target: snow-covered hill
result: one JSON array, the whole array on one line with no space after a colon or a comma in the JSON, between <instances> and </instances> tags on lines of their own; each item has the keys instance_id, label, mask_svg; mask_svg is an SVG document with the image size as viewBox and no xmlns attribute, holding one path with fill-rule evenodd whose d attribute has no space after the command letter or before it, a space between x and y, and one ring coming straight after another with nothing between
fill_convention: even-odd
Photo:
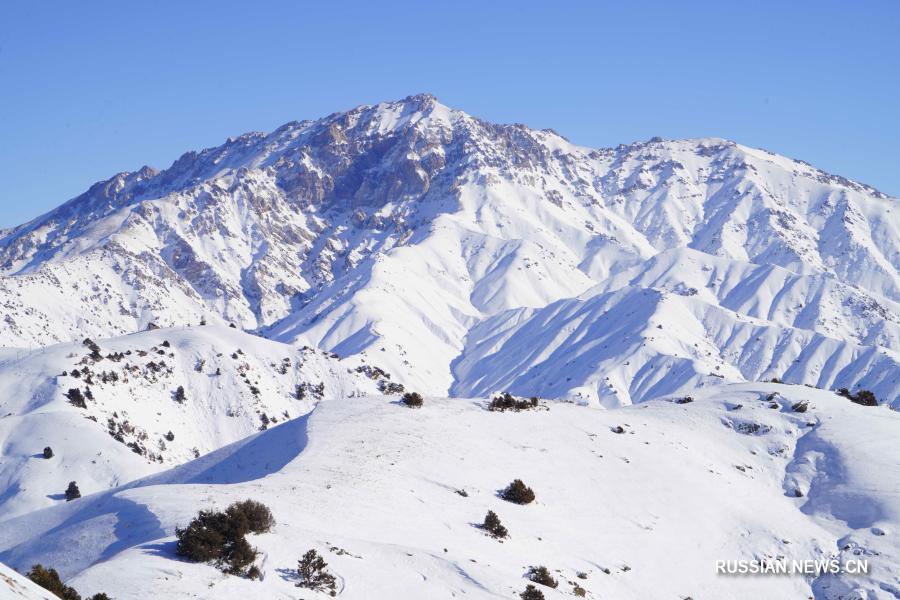
<instances>
[{"instance_id":1,"label":"snow-covered hill","mask_svg":"<svg viewBox=\"0 0 900 600\"><path fill-rule=\"evenodd\" d=\"M404 384L433 393L486 393L512 384L521 392L622 404L706 382L774 378L829 387L873 387L882 402L900 404L898 313L900 298L900 222L895 198L797 161L720 139L655 140L607 149L579 148L551 131L488 123L420 95L234 138L219 147L185 154L167 169L118 174L35 221L5 232L0 242L0 343L21 347L126 334L147 327L231 322L276 340L306 344L348 356L366 352ZM651 344L645 322L633 318L620 324L615 339L604 333L605 352L595 356L597 328L553 317L558 311L595 316L594 308L620 315L634 297L646 298L640 309L659 319L663 329ZM560 383L559 362L544 349L561 345L579 356ZM515 322L515 347L485 348L485 338L511 332ZM660 341L682 316L687 319L675 346ZM659 368L677 362L680 375L661 376ZM490 378L469 365L489 359ZM528 317L537 319L559 329L523 326Z\"/></svg>"},{"instance_id":2,"label":"snow-covered hill","mask_svg":"<svg viewBox=\"0 0 900 600\"><path fill-rule=\"evenodd\" d=\"M311 547L325 556L343 598L511 598L524 589L528 566L546 565L560 584L556 589L541 587L547 599L570 598L577 583L589 598L895 598L900 591L897 491L900 481L895 444L900 428L900 416L886 407L862 407L832 393L799 386L734 383L699 392L689 404L662 399L611 411L553 401L524 412L488 412L484 400L427 398L422 409L410 409L384 396L323 400L308 418L294 419L178 467L121 486L4 521L0 531L0 560L22 570L36 562L54 566L76 590L102 590L121 598L211 598L316 598L328 595L295 588L297 559ZM183 562L174 555L174 530L204 508L221 508L245 497L264 501L278 521L272 532L250 538L260 552L261 581L225 575L211 565ZM868 559L868 575L717 576L716 560L779 559ZM536 502L522 506L503 501L496 492L517 477L535 490ZM477 527L488 510L494 510L509 530L508 540L494 540ZM804 413L791 407L807 401Z\"/></svg>"},{"instance_id":3,"label":"snow-covered hill","mask_svg":"<svg viewBox=\"0 0 900 600\"><path fill-rule=\"evenodd\" d=\"M320 399L390 392L390 375L355 358L341 360L314 349L292 347L227 328L207 326L146 332L108 340L95 340L97 353L83 343L62 344L30 352L10 351L0 356L0 407L0 519L65 502L63 493L69 481L76 481L82 494L96 493L190 460L279 423L307 414ZM51 447L53 458L43 458L44 447Z\"/></svg>"}]
</instances>

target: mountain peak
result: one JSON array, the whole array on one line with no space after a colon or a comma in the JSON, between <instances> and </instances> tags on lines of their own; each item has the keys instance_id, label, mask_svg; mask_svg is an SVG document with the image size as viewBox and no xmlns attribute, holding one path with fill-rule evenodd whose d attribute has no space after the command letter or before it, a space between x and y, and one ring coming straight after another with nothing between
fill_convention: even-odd
<instances>
[{"instance_id":1,"label":"mountain peak","mask_svg":"<svg viewBox=\"0 0 900 600\"><path fill-rule=\"evenodd\" d=\"M419 93L408 96L398 101L401 103L415 105L424 109L440 103L437 97L431 93L423 92L424 93Z\"/></svg>"},{"instance_id":2,"label":"mountain peak","mask_svg":"<svg viewBox=\"0 0 900 600\"><path fill-rule=\"evenodd\" d=\"M736 313L767 321L767 335L795 339L798 353L812 343L806 330L829 339L816 343L830 354L796 368L796 378L851 387L871 374L876 365L860 361L858 369L826 374L814 370L831 356L868 356L864 349L880 346L900 352L900 325L885 324L900 296L900 244L890 207L867 188L783 157L716 138L650 141L597 150L575 146L554 135L522 126L491 124L440 104L432 94L419 94L280 127L272 133L246 133L214 148L187 153L159 174L148 168L114 177L35 222L0 238L0 270L11 277L0 278L0 296L48 299L19 310L11 300L0 328L0 343L21 345L127 333L156 320L174 325L219 320L290 343L300 339L346 356L395 348L386 366L402 383L437 393L469 385L461 356L480 357L473 328L531 333L527 311L544 310L534 318L571 330L548 305L568 298L567 311L622 314L622 323L607 318L601 322L630 328L620 337L637 343L630 359L603 368L635 376L628 363L656 368L665 347L685 363L683 378L653 387L653 393L687 381L712 381L710 362L661 332L664 345L638 343L646 328L638 328L619 289L659 287L648 275L635 283L621 278L662 253L686 248L719 261L673 260L664 270L678 275L663 287L679 297L663 304L664 313L697 325L683 337L720 350L737 338L708 339L695 333L705 328L745 330ZM736 359L718 369L732 377L783 377L790 363L772 347L728 349ZM565 385L553 375L573 358L528 367L545 378L523 380L521 392L557 395L591 384L596 364ZM647 397L648 390L623 388L610 397L609 388L592 396L611 404ZM507 360L531 361L535 354L516 355L513 345L530 350L536 342L523 334L501 352ZM884 379L873 387L880 396L896 398L900 385ZM752 276L768 280L768 289L755 283L734 291L734 285ZM597 286L606 286L610 297L577 299ZM831 285L833 276L859 289ZM603 334L587 326L585 340ZM779 267L754 273L751 265ZM626 353L617 344L610 360ZM746 294L746 305L729 305ZM116 306L108 316L99 307ZM774 305L764 313L752 307Z\"/></svg>"}]
</instances>

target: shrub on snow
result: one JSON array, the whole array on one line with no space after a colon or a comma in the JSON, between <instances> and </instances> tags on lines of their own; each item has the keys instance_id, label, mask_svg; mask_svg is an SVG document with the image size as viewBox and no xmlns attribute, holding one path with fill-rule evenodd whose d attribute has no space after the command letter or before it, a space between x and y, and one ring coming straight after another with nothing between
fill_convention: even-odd
<instances>
[{"instance_id":1,"label":"shrub on snow","mask_svg":"<svg viewBox=\"0 0 900 600\"><path fill-rule=\"evenodd\" d=\"M327 564L323 558L313 549L309 549L298 562L298 567L297 572L300 581L297 586L319 591L328 591L333 597L336 593L336 578L326 570Z\"/></svg>"},{"instance_id":2,"label":"shrub on snow","mask_svg":"<svg viewBox=\"0 0 900 600\"><path fill-rule=\"evenodd\" d=\"M521 600L545 600L544 594L533 585L529 584L524 591L520 595Z\"/></svg>"},{"instance_id":3,"label":"shrub on snow","mask_svg":"<svg viewBox=\"0 0 900 600\"><path fill-rule=\"evenodd\" d=\"M508 530L501 523L500 519L494 512L489 510L486 515L483 522L482 527L485 530L493 537L498 538L506 538L508 534Z\"/></svg>"},{"instance_id":4,"label":"shrub on snow","mask_svg":"<svg viewBox=\"0 0 900 600\"><path fill-rule=\"evenodd\" d=\"M251 499L231 504L224 512L201 510L186 528L176 528L177 545L175 553L195 562L207 562L214 561L224 572L234 574L244 574L257 556L256 550L250 546L245 537L249 533L263 533L268 531L276 524L271 512L265 505Z\"/></svg>"},{"instance_id":5,"label":"shrub on snow","mask_svg":"<svg viewBox=\"0 0 900 600\"><path fill-rule=\"evenodd\" d=\"M71 481L65 491L65 497L67 502L81 497L80 491L75 481Z\"/></svg>"},{"instance_id":6,"label":"shrub on snow","mask_svg":"<svg viewBox=\"0 0 900 600\"><path fill-rule=\"evenodd\" d=\"M554 588L558 587L558 582L552 577L548 569L543 566L539 566L535 567L533 566L529 568L528 577L532 582L549 587Z\"/></svg>"},{"instance_id":7,"label":"shrub on snow","mask_svg":"<svg viewBox=\"0 0 900 600\"><path fill-rule=\"evenodd\" d=\"M527 504L535 500L535 495L532 489L526 486L521 479L516 479L501 491L500 495L503 499L513 503L522 505Z\"/></svg>"},{"instance_id":8,"label":"shrub on snow","mask_svg":"<svg viewBox=\"0 0 900 600\"><path fill-rule=\"evenodd\" d=\"M421 395L416 392L408 392L403 395L401 399L402 403L411 408L420 408L423 404L423 399Z\"/></svg>"}]
</instances>

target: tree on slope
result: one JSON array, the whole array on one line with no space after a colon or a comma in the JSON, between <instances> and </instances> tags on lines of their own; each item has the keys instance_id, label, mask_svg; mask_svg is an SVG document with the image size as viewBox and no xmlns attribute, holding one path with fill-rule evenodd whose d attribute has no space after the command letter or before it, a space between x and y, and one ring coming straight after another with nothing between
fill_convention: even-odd
<instances>
[{"instance_id":1,"label":"tree on slope","mask_svg":"<svg viewBox=\"0 0 900 600\"><path fill-rule=\"evenodd\" d=\"M545 600L544 594L537 588L533 585L529 584L524 591L520 595L521 600Z\"/></svg>"},{"instance_id":2,"label":"tree on slope","mask_svg":"<svg viewBox=\"0 0 900 600\"><path fill-rule=\"evenodd\" d=\"M65 497L67 502L81 497L81 494L76 482L72 480L65 491Z\"/></svg>"},{"instance_id":3,"label":"tree on slope","mask_svg":"<svg viewBox=\"0 0 900 600\"><path fill-rule=\"evenodd\" d=\"M298 563L298 568L297 570L300 581L296 586L321 591L329 591L331 595L335 595L336 580L334 576L326 571L327 563L314 549L309 549Z\"/></svg>"},{"instance_id":4,"label":"tree on slope","mask_svg":"<svg viewBox=\"0 0 900 600\"><path fill-rule=\"evenodd\" d=\"M35 564L26 575L30 580L39 586L49 591L58 597L64 600L81 600L80 595L72 588L63 584L56 570L52 568L46 568L39 564Z\"/></svg>"}]
</instances>

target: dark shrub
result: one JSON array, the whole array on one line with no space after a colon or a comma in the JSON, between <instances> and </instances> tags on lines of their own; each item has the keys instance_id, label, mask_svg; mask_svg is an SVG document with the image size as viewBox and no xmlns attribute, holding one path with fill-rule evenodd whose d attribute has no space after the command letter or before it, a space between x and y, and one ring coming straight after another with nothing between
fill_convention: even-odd
<instances>
[{"instance_id":1,"label":"dark shrub","mask_svg":"<svg viewBox=\"0 0 900 600\"><path fill-rule=\"evenodd\" d=\"M65 491L65 497L67 502L81 497L80 491L75 481L71 481Z\"/></svg>"},{"instance_id":2,"label":"dark shrub","mask_svg":"<svg viewBox=\"0 0 900 600\"><path fill-rule=\"evenodd\" d=\"M577 584L575 584L573 588L573 594L577 597L586 597L586 589Z\"/></svg>"},{"instance_id":3,"label":"dark shrub","mask_svg":"<svg viewBox=\"0 0 900 600\"><path fill-rule=\"evenodd\" d=\"M258 553L249 543L243 535L230 540L224 545L220 560L224 567L223 571L227 573L237 575L244 574L246 570L253 562L256 558Z\"/></svg>"},{"instance_id":4,"label":"dark shrub","mask_svg":"<svg viewBox=\"0 0 900 600\"><path fill-rule=\"evenodd\" d=\"M49 591L58 597L64 600L81 600L80 596L74 589L63 584L56 570L51 568L47 569L39 564L35 564L25 576L39 586Z\"/></svg>"},{"instance_id":5,"label":"dark shrub","mask_svg":"<svg viewBox=\"0 0 900 600\"><path fill-rule=\"evenodd\" d=\"M249 533L261 533L270 530L274 523L274 519L269 509L262 504L251 500L231 504L224 512L202 510L185 529L176 528L177 545L175 553L195 562L204 562L215 561L224 572L232 574L242 574L255 560L257 552L246 540L245 535Z\"/></svg>"},{"instance_id":6,"label":"dark shrub","mask_svg":"<svg viewBox=\"0 0 900 600\"><path fill-rule=\"evenodd\" d=\"M878 406L878 402L875 396L871 391L867 390L859 390L851 399L852 402L862 405L867 406Z\"/></svg>"},{"instance_id":7,"label":"dark shrub","mask_svg":"<svg viewBox=\"0 0 900 600\"><path fill-rule=\"evenodd\" d=\"M164 436L166 440L170 442L174 441L175 437L174 433L172 431L168 431Z\"/></svg>"},{"instance_id":8,"label":"dark shrub","mask_svg":"<svg viewBox=\"0 0 900 600\"><path fill-rule=\"evenodd\" d=\"M99 361L103 358L98 345L89 338L87 338L83 341L83 345L91 350L90 357L94 362Z\"/></svg>"},{"instance_id":9,"label":"dark shrub","mask_svg":"<svg viewBox=\"0 0 900 600\"><path fill-rule=\"evenodd\" d=\"M489 411L503 411L513 409L515 410L516 402L513 396L507 392L492 399L488 407Z\"/></svg>"},{"instance_id":10,"label":"dark shrub","mask_svg":"<svg viewBox=\"0 0 900 600\"><path fill-rule=\"evenodd\" d=\"M44 459L48 459L53 458L54 454L51 447L48 446L44 448L43 453L43 457Z\"/></svg>"},{"instance_id":11,"label":"dark shrub","mask_svg":"<svg viewBox=\"0 0 900 600\"><path fill-rule=\"evenodd\" d=\"M533 585L529 584L524 591L520 595L521 600L545 600L543 593Z\"/></svg>"},{"instance_id":12,"label":"dark shrub","mask_svg":"<svg viewBox=\"0 0 900 600\"><path fill-rule=\"evenodd\" d=\"M554 588L558 587L558 582L552 577L548 569L543 566L536 566L538 567L531 566L527 575L527 576L532 582L549 587Z\"/></svg>"},{"instance_id":13,"label":"dark shrub","mask_svg":"<svg viewBox=\"0 0 900 600\"><path fill-rule=\"evenodd\" d=\"M500 494L501 498L510 502L522 505L527 504L535 500L535 495L531 488L527 487L522 480L516 479L506 487Z\"/></svg>"},{"instance_id":14,"label":"dark shrub","mask_svg":"<svg viewBox=\"0 0 900 600\"><path fill-rule=\"evenodd\" d=\"M179 403L184 403L186 399L185 391L183 386L178 386L174 394L174 400Z\"/></svg>"},{"instance_id":15,"label":"dark shrub","mask_svg":"<svg viewBox=\"0 0 900 600\"><path fill-rule=\"evenodd\" d=\"M805 413L808 408L808 401L800 401L793 404L791 408L793 412L801 413Z\"/></svg>"},{"instance_id":16,"label":"dark shrub","mask_svg":"<svg viewBox=\"0 0 900 600\"><path fill-rule=\"evenodd\" d=\"M612 432L618 434L624 434L625 432L624 428L621 426L616 426L612 428L611 429Z\"/></svg>"},{"instance_id":17,"label":"dark shrub","mask_svg":"<svg viewBox=\"0 0 900 600\"><path fill-rule=\"evenodd\" d=\"M383 394L387 395L402 394L405 390L405 386L399 383L382 380L378 382L378 388Z\"/></svg>"},{"instance_id":18,"label":"dark shrub","mask_svg":"<svg viewBox=\"0 0 900 600\"><path fill-rule=\"evenodd\" d=\"M295 387L295 397L299 400L304 400L311 396L316 399L322 399L324 396L324 381L317 384L313 384L308 382L302 382Z\"/></svg>"},{"instance_id":19,"label":"dark shrub","mask_svg":"<svg viewBox=\"0 0 900 600\"><path fill-rule=\"evenodd\" d=\"M517 399L508 392L505 392L493 398L488 406L488 410L495 412L497 411L502 412L508 410L518 411L536 408L539 406L539 400L536 396L528 399Z\"/></svg>"},{"instance_id":20,"label":"dark shrub","mask_svg":"<svg viewBox=\"0 0 900 600\"><path fill-rule=\"evenodd\" d=\"M690 396L684 396L686 397L676 399L674 402L677 404L684 404L691 403L695 400Z\"/></svg>"},{"instance_id":21,"label":"dark shrub","mask_svg":"<svg viewBox=\"0 0 900 600\"><path fill-rule=\"evenodd\" d=\"M225 515L218 512L201 510L185 529L176 528L176 536L178 540L175 553L195 562L206 562L220 559L229 533Z\"/></svg>"},{"instance_id":22,"label":"dark shrub","mask_svg":"<svg viewBox=\"0 0 900 600\"><path fill-rule=\"evenodd\" d=\"M264 533L270 531L275 524L275 520L269 508L260 502L248 499L243 501L233 503L226 510L226 514L234 523L238 530L245 532L260 533Z\"/></svg>"},{"instance_id":23,"label":"dark shrub","mask_svg":"<svg viewBox=\"0 0 900 600\"><path fill-rule=\"evenodd\" d=\"M161 345L168 348L169 346L170 348L170 343L168 340L164 340Z\"/></svg>"},{"instance_id":24,"label":"dark shrub","mask_svg":"<svg viewBox=\"0 0 900 600\"><path fill-rule=\"evenodd\" d=\"M420 408L423 404L423 399L421 395L415 392L407 392L402 396L401 400L407 407L414 408Z\"/></svg>"},{"instance_id":25,"label":"dark shrub","mask_svg":"<svg viewBox=\"0 0 900 600\"><path fill-rule=\"evenodd\" d=\"M260 578L262 574L259 568L255 565L252 565L247 572L247 576L249 579L256 580Z\"/></svg>"},{"instance_id":26,"label":"dark shrub","mask_svg":"<svg viewBox=\"0 0 900 600\"><path fill-rule=\"evenodd\" d=\"M835 392L839 395L849 399L852 402L866 406L877 406L878 404L877 399L871 391L867 390L860 390L855 394L853 394L845 387L839 389Z\"/></svg>"},{"instance_id":27,"label":"dark shrub","mask_svg":"<svg viewBox=\"0 0 900 600\"><path fill-rule=\"evenodd\" d=\"M71 388L65 395L69 402L72 405L82 409L86 408L86 404L84 396L79 388Z\"/></svg>"},{"instance_id":28,"label":"dark shrub","mask_svg":"<svg viewBox=\"0 0 900 600\"><path fill-rule=\"evenodd\" d=\"M486 515L483 522L482 527L485 530L492 536L496 538L506 538L508 534L507 529L502 525L498 516L494 512L489 510Z\"/></svg>"},{"instance_id":29,"label":"dark shrub","mask_svg":"<svg viewBox=\"0 0 900 600\"><path fill-rule=\"evenodd\" d=\"M106 594L101 592L102 593L97 593L87 599L88 600L114 600L111 598Z\"/></svg>"},{"instance_id":30,"label":"dark shrub","mask_svg":"<svg viewBox=\"0 0 900 600\"><path fill-rule=\"evenodd\" d=\"M336 581L335 577L326 571L327 564L324 560L314 549L309 549L298 563L298 567L297 572L300 580L297 586L320 591L327 591L333 596L335 592Z\"/></svg>"}]
</instances>

